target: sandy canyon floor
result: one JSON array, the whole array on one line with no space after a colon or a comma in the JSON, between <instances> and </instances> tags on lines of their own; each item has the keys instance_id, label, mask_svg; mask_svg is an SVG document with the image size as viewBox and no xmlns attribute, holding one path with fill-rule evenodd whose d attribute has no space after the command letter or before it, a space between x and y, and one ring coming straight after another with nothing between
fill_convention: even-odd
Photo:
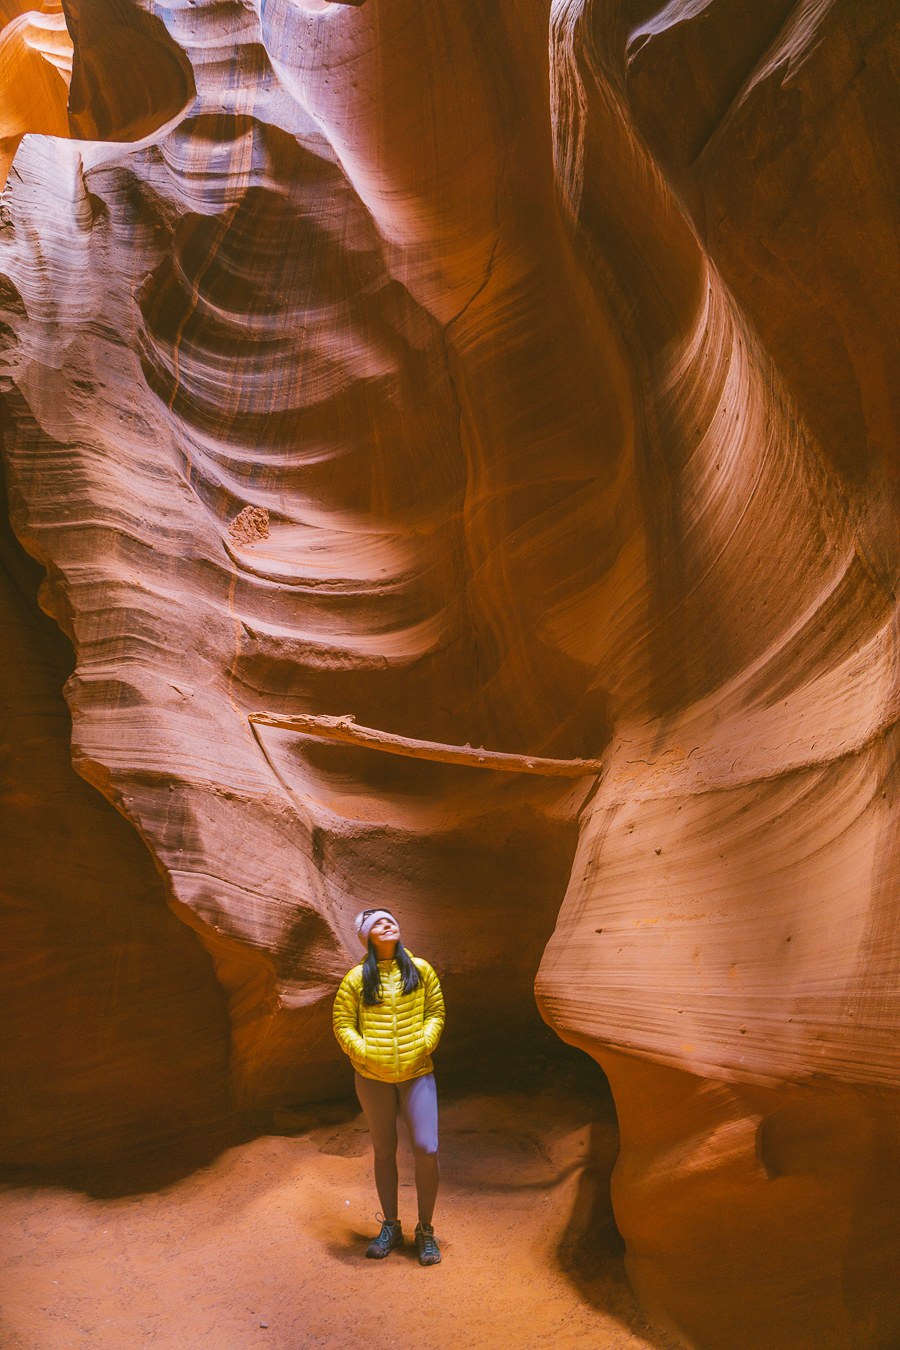
<instances>
[{"instance_id":1,"label":"sandy canyon floor","mask_svg":"<svg viewBox=\"0 0 900 1350\"><path fill-rule=\"evenodd\" d=\"M401 1143L401 1212L408 1244L381 1263L364 1260L365 1244L377 1230L368 1133L350 1104L277 1113L275 1124L285 1134L260 1136L227 1149L215 1161L157 1190L121 1195L121 1182L95 1177L80 1191L60 1186L7 1185L0 1194L0 1262L4 1287L0 1340L4 1350L127 1350L148 1344L171 1350L298 1350L302 1347L445 1350L501 1346L525 1350L662 1350L671 1343L646 1326L630 1292L609 1204L609 1176L618 1147L614 1112L608 1100L570 1093L559 1082L539 1093L516 1091L442 1101L442 1192L435 1226L445 1254L439 1267L420 1269L412 1243L415 1209L408 1145Z\"/></svg>"}]
</instances>

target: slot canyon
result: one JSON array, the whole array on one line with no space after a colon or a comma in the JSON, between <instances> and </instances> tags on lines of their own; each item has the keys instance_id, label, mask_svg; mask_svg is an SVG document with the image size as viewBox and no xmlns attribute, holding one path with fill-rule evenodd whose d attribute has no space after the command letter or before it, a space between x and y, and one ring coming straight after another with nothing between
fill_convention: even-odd
<instances>
[{"instance_id":1,"label":"slot canyon","mask_svg":"<svg viewBox=\"0 0 900 1350\"><path fill-rule=\"evenodd\" d=\"M0 0L0 617L0 907L3 911L0 1344L7 1350L219 1350L439 1346L444 1350L900 1350L900 13L890 0L48 0ZM434 1067L442 1100L441 1268L361 1260L376 1213L368 1140L331 1019L338 984L360 957L353 916L366 906L394 910L410 950L435 966L448 1008Z\"/></svg>"}]
</instances>

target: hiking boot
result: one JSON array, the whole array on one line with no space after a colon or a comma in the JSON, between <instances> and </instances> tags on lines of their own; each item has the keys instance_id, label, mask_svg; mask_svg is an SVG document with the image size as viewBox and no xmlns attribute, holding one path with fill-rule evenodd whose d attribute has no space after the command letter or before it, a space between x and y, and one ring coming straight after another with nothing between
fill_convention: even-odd
<instances>
[{"instance_id":1,"label":"hiking boot","mask_svg":"<svg viewBox=\"0 0 900 1350\"><path fill-rule=\"evenodd\" d=\"M367 1246L366 1257L373 1259L383 1259L396 1247L402 1245L403 1240L401 1224L399 1220L389 1220L383 1219L380 1234Z\"/></svg>"},{"instance_id":2,"label":"hiking boot","mask_svg":"<svg viewBox=\"0 0 900 1350\"><path fill-rule=\"evenodd\" d=\"M440 1263L441 1259L440 1249L432 1225L423 1224L419 1222L415 1230L415 1242L420 1265L428 1266Z\"/></svg>"}]
</instances>

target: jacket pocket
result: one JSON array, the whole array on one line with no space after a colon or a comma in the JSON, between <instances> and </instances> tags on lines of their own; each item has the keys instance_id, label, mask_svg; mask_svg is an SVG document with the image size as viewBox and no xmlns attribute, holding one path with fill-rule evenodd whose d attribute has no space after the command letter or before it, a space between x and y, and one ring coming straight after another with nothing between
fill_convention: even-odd
<instances>
[{"instance_id":1,"label":"jacket pocket","mask_svg":"<svg viewBox=\"0 0 900 1350\"><path fill-rule=\"evenodd\" d=\"M424 1027L417 1028L416 1038L414 1044L415 1047L414 1052L415 1057L413 1067L417 1067L424 1062L427 1057L428 1053L425 1040Z\"/></svg>"}]
</instances>

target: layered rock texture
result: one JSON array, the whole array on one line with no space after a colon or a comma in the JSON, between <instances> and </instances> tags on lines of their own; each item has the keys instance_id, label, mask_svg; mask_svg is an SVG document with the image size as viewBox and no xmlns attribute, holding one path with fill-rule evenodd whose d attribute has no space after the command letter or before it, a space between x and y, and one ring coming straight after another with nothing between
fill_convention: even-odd
<instances>
[{"instance_id":1,"label":"layered rock texture","mask_svg":"<svg viewBox=\"0 0 900 1350\"><path fill-rule=\"evenodd\" d=\"M4 701L10 870L2 882L25 952L7 989L48 1070L20 1080L21 1120L43 1119L43 1158L101 1148L118 1045L99 1051L89 1008L74 1053L53 1040L53 1018L88 1006L127 942L123 1006L141 1025L114 1089L123 1095L144 1054L158 1054L179 1121L221 1091L226 1002L232 1100L249 1107L326 1097L348 1082L329 1024L335 984L357 956L351 918L365 904L396 908L409 948L434 960L448 991L447 1068L527 1043L539 1016L601 1063L614 1087L623 1139L612 1195L635 1289L659 1321L702 1350L890 1350L900 1334L894 1291L900 1244L897 756L898 398L900 23L888 0L443 0L256 0L65 0L73 47L67 140L60 113L68 72L60 14L2 10L11 169L0 225L10 563ZM558 759L603 759L604 771L567 779L416 759L249 721L259 712L354 717L396 737ZM75 1052L83 1105L56 1118L48 1099ZM114 1126L138 1141L160 1136L138 1107ZM39 612L21 545L45 569ZM13 1126L15 1156L32 1161L32 1132Z\"/></svg>"}]
</instances>

